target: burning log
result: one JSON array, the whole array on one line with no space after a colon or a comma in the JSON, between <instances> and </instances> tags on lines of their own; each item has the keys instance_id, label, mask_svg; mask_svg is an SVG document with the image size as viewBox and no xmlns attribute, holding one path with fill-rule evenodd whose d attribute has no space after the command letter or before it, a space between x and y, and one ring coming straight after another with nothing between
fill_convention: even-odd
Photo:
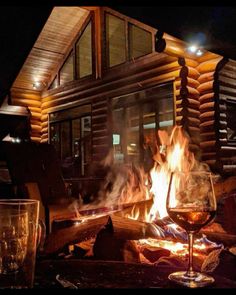
<instances>
[{"instance_id":1,"label":"burning log","mask_svg":"<svg viewBox=\"0 0 236 295\"><path fill-rule=\"evenodd\" d=\"M130 217L132 219L138 219L141 221L146 221L147 214L148 214L153 204L153 198L152 198L148 200L135 203L126 204L122 205L122 208L124 208L120 211L115 213L116 216L126 217ZM137 217L139 218L136 218Z\"/></svg>"},{"instance_id":2,"label":"burning log","mask_svg":"<svg viewBox=\"0 0 236 295\"><path fill-rule=\"evenodd\" d=\"M150 237L155 238L159 238L163 237L162 230L153 224L149 223L142 222L138 220L134 220L117 216L113 214L91 219L85 220L81 223L76 224L70 227L58 230L55 231L48 235L45 245L44 251L46 255L54 253L61 249L65 246L73 243L77 243L84 240L97 235L101 229L108 225L112 225L113 236L118 239L123 240L133 240L144 239Z\"/></svg>"},{"instance_id":3,"label":"burning log","mask_svg":"<svg viewBox=\"0 0 236 295\"><path fill-rule=\"evenodd\" d=\"M81 223L75 224L72 226L58 230L56 230L48 235L48 236L45 243L44 250L45 254L51 254L61 249L66 245L67 245L80 242L89 238L96 235L101 229L108 221L109 216L103 216L95 219L87 220Z\"/></svg>"},{"instance_id":4,"label":"burning log","mask_svg":"<svg viewBox=\"0 0 236 295\"><path fill-rule=\"evenodd\" d=\"M214 232L206 231L202 230L201 233L206 234L209 239L214 242L221 243L222 243L226 246L231 246L236 244L236 235L226 233L218 232Z\"/></svg>"},{"instance_id":5,"label":"burning log","mask_svg":"<svg viewBox=\"0 0 236 295\"><path fill-rule=\"evenodd\" d=\"M111 223L108 223L97 235L95 242L93 247L94 259L98 260L119 261L132 262L136 262L134 263L140 262L139 258L139 254L136 246L133 241L125 240L127 239L118 238L114 235L112 225Z\"/></svg>"},{"instance_id":6,"label":"burning log","mask_svg":"<svg viewBox=\"0 0 236 295\"><path fill-rule=\"evenodd\" d=\"M169 257L170 255L170 251L167 249L162 248L158 247L149 247L151 248L144 247L141 252L145 258L146 258L152 263L156 262L157 261L162 257Z\"/></svg>"}]
</instances>

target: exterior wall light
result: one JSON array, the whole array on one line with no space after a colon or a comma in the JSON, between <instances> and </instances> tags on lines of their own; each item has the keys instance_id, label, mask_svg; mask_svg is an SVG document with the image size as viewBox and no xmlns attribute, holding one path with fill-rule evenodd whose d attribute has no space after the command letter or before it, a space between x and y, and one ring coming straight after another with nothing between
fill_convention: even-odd
<instances>
[{"instance_id":1,"label":"exterior wall light","mask_svg":"<svg viewBox=\"0 0 236 295\"><path fill-rule=\"evenodd\" d=\"M204 52L200 49L199 48L196 52L197 57L198 56L201 56L203 53Z\"/></svg>"},{"instance_id":2,"label":"exterior wall light","mask_svg":"<svg viewBox=\"0 0 236 295\"><path fill-rule=\"evenodd\" d=\"M188 51L192 53L196 53L198 49L199 48L195 45L192 45L188 47Z\"/></svg>"},{"instance_id":3,"label":"exterior wall light","mask_svg":"<svg viewBox=\"0 0 236 295\"><path fill-rule=\"evenodd\" d=\"M196 56L200 56L204 53L203 52L197 45L190 45L187 49L188 52L192 54L195 54Z\"/></svg>"},{"instance_id":4,"label":"exterior wall light","mask_svg":"<svg viewBox=\"0 0 236 295\"><path fill-rule=\"evenodd\" d=\"M37 81L33 83L33 89L38 90L42 90L47 84L44 82Z\"/></svg>"}]
</instances>

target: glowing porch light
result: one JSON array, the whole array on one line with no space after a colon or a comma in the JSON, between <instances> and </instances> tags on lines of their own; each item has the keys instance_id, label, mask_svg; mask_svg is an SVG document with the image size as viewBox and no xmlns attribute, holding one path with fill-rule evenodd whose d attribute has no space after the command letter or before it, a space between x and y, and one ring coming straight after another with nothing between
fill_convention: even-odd
<instances>
[{"instance_id":1,"label":"glowing porch light","mask_svg":"<svg viewBox=\"0 0 236 295\"><path fill-rule=\"evenodd\" d=\"M196 52L197 57L198 56L201 56L203 54L202 50L198 49Z\"/></svg>"},{"instance_id":2,"label":"glowing porch light","mask_svg":"<svg viewBox=\"0 0 236 295\"><path fill-rule=\"evenodd\" d=\"M191 54L195 54L197 56L202 56L203 52L201 49L202 48L200 48L196 45L190 45L187 49L187 51L191 53Z\"/></svg>"},{"instance_id":3,"label":"glowing porch light","mask_svg":"<svg viewBox=\"0 0 236 295\"><path fill-rule=\"evenodd\" d=\"M33 89L39 90L43 89L42 88L47 86L47 83L39 81L35 81L33 84Z\"/></svg>"},{"instance_id":4,"label":"glowing porch light","mask_svg":"<svg viewBox=\"0 0 236 295\"><path fill-rule=\"evenodd\" d=\"M192 45L188 47L188 51L192 53L196 53L198 49L199 48L195 45Z\"/></svg>"}]
</instances>

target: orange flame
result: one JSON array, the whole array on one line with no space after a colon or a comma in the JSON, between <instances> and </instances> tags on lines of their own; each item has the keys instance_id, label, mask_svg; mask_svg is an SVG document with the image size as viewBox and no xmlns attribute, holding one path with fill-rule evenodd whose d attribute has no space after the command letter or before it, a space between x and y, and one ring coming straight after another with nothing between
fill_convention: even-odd
<instances>
[{"instance_id":1,"label":"orange flame","mask_svg":"<svg viewBox=\"0 0 236 295\"><path fill-rule=\"evenodd\" d=\"M161 148L163 151L163 145L165 145L165 153L164 158L162 155L162 162L156 163L151 172L151 176L152 186L150 191L154 194L154 202L150 212L148 222L152 221L157 218L162 219L168 215L166 209L166 200L171 171L177 170L182 171L190 171L196 162L194 156L188 149L189 143L188 138L184 134L181 128L175 125L169 139L166 132L162 131L158 133L160 140L162 146L158 148L159 153L153 157L160 160L160 154ZM172 198L174 200L173 195Z\"/></svg>"}]
</instances>

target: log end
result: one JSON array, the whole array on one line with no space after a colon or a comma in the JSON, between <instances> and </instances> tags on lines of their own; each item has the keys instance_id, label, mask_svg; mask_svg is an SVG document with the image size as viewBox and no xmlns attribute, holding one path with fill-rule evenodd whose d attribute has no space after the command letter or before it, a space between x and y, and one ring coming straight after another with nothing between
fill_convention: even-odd
<instances>
[{"instance_id":1,"label":"log end","mask_svg":"<svg viewBox=\"0 0 236 295\"><path fill-rule=\"evenodd\" d=\"M158 39L155 44L155 50L160 53L164 51L166 47L166 41L163 39Z\"/></svg>"}]
</instances>

